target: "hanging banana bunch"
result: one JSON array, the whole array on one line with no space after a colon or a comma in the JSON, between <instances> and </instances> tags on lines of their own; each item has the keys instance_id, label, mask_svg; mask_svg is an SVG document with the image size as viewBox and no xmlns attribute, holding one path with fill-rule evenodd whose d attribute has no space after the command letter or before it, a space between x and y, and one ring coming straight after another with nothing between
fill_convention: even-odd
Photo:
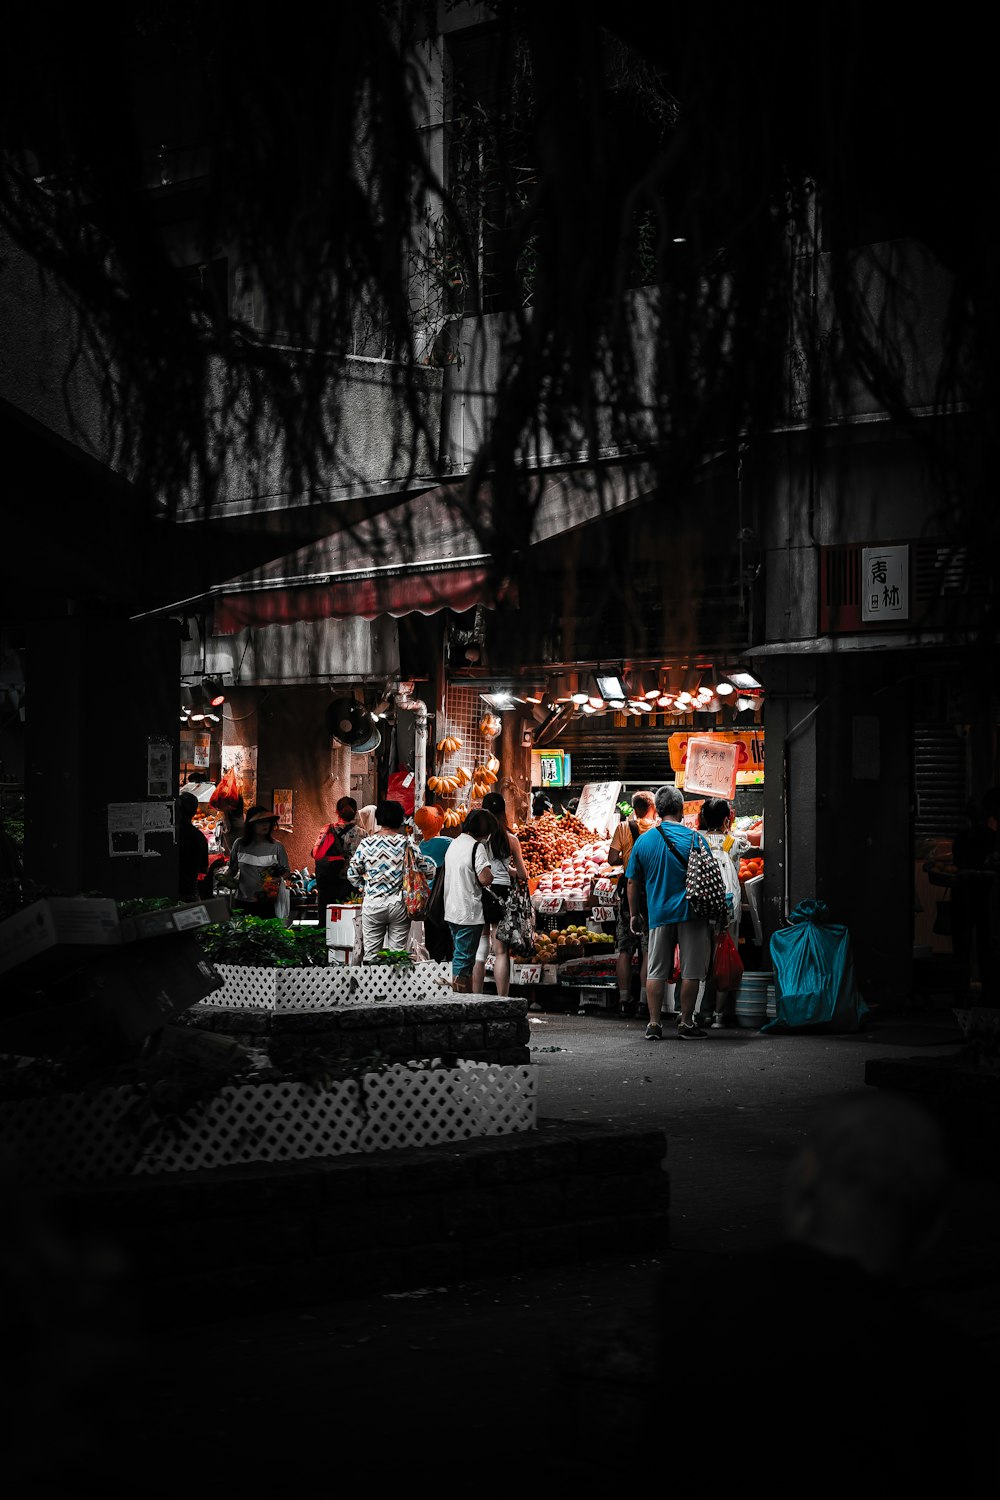
<instances>
[{"instance_id":1,"label":"hanging banana bunch","mask_svg":"<svg viewBox=\"0 0 1000 1500\"><path fill-rule=\"evenodd\" d=\"M454 736L448 736L437 742L436 748L440 754L448 754L453 753L460 749L462 744L461 740Z\"/></svg>"}]
</instances>

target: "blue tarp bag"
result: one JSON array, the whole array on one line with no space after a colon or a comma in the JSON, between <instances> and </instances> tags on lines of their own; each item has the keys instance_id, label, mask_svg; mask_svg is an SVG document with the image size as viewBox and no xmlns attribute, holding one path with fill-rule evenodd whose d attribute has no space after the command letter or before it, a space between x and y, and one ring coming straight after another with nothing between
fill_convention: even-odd
<instances>
[{"instance_id":1,"label":"blue tarp bag","mask_svg":"<svg viewBox=\"0 0 1000 1500\"><path fill-rule=\"evenodd\" d=\"M775 977L776 1017L760 1028L762 1032L822 1029L834 1032L855 1032L861 1027L869 1009L857 990L849 933L845 926L827 921L827 903L810 899L799 904L789 915L789 926L775 931L769 943Z\"/></svg>"}]
</instances>

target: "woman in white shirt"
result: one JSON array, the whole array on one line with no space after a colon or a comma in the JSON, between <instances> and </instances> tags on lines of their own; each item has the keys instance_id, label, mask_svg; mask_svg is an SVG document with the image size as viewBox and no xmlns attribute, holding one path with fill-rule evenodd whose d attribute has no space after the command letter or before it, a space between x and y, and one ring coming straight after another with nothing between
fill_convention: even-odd
<instances>
[{"instance_id":1,"label":"woman in white shirt","mask_svg":"<svg viewBox=\"0 0 1000 1500\"><path fill-rule=\"evenodd\" d=\"M483 899L484 913L484 926L478 947L472 979L473 993L482 993L486 962L491 946L494 953L493 975L497 997L508 997L510 981L510 948L497 937L497 928L510 893L512 872L527 885L528 877L521 853L519 841L509 827L504 799L500 793L489 793L483 798L482 808L497 819L497 828L488 843L493 881ZM495 907L490 897L495 897L499 905Z\"/></svg>"},{"instance_id":2,"label":"woman in white shirt","mask_svg":"<svg viewBox=\"0 0 1000 1500\"><path fill-rule=\"evenodd\" d=\"M481 809L467 815L460 833L447 851L444 864L444 913L454 944L452 963L454 990L463 993L470 993L476 955L484 924L481 890L492 884L493 878L487 843L498 827L493 814Z\"/></svg>"}]
</instances>

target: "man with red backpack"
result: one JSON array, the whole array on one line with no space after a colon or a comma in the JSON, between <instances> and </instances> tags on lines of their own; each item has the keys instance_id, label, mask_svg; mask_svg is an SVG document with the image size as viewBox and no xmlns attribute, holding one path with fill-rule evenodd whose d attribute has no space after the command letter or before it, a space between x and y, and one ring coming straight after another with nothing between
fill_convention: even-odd
<instances>
[{"instance_id":1,"label":"man with red backpack","mask_svg":"<svg viewBox=\"0 0 1000 1500\"><path fill-rule=\"evenodd\" d=\"M310 852L315 863L318 908L322 915L327 905L347 903L353 891L345 875L350 857L363 835L363 830L356 824L357 806L355 799L344 795L336 804L337 822L326 825Z\"/></svg>"}]
</instances>

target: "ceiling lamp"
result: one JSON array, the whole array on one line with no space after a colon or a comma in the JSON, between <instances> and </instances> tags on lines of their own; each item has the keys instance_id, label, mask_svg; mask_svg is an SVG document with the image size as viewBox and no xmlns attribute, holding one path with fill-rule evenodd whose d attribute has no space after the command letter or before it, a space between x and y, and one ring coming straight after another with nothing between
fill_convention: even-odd
<instances>
[{"instance_id":1,"label":"ceiling lamp","mask_svg":"<svg viewBox=\"0 0 1000 1500\"><path fill-rule=\"evenodd\" d=\"M597 691L604 700L625 700L627 696L627 690L621 672L606 672L599 668L595 676Z\"/></svg>"},{"instance_id":2,"label":"ceiling lamp","mask_svg":"<svg viewBox=\"0 0 1000 1500\"><path fill-rule=\"evenodd\" d=\"M745 712L756 708L756 700L745 696L739 696L736 701L736 710L739 712Z\"/></svg>"},{"instance_id":3,"label":"ceiling lamp","mask_svg":"<svg viewBox=\"0 0 1000 1500\"><path fill-rule=\"evenodd\" d=\"M226 697L225 689L222 677L217 675L203 677L202 686L208 707L219 708L224 704Z\"/></svg>"},{"instance_id":4,"label":"ceiling lamp","mask_svg":"<svg viewBox=\"0 0 1000 1500\"><path fill-rule=\"evenodd\" d=\"M761 683L747 671L735 671L726 674L730 682L738 689L744 691L760 691L762 687Z\"/></svg>"}]
</instances>

